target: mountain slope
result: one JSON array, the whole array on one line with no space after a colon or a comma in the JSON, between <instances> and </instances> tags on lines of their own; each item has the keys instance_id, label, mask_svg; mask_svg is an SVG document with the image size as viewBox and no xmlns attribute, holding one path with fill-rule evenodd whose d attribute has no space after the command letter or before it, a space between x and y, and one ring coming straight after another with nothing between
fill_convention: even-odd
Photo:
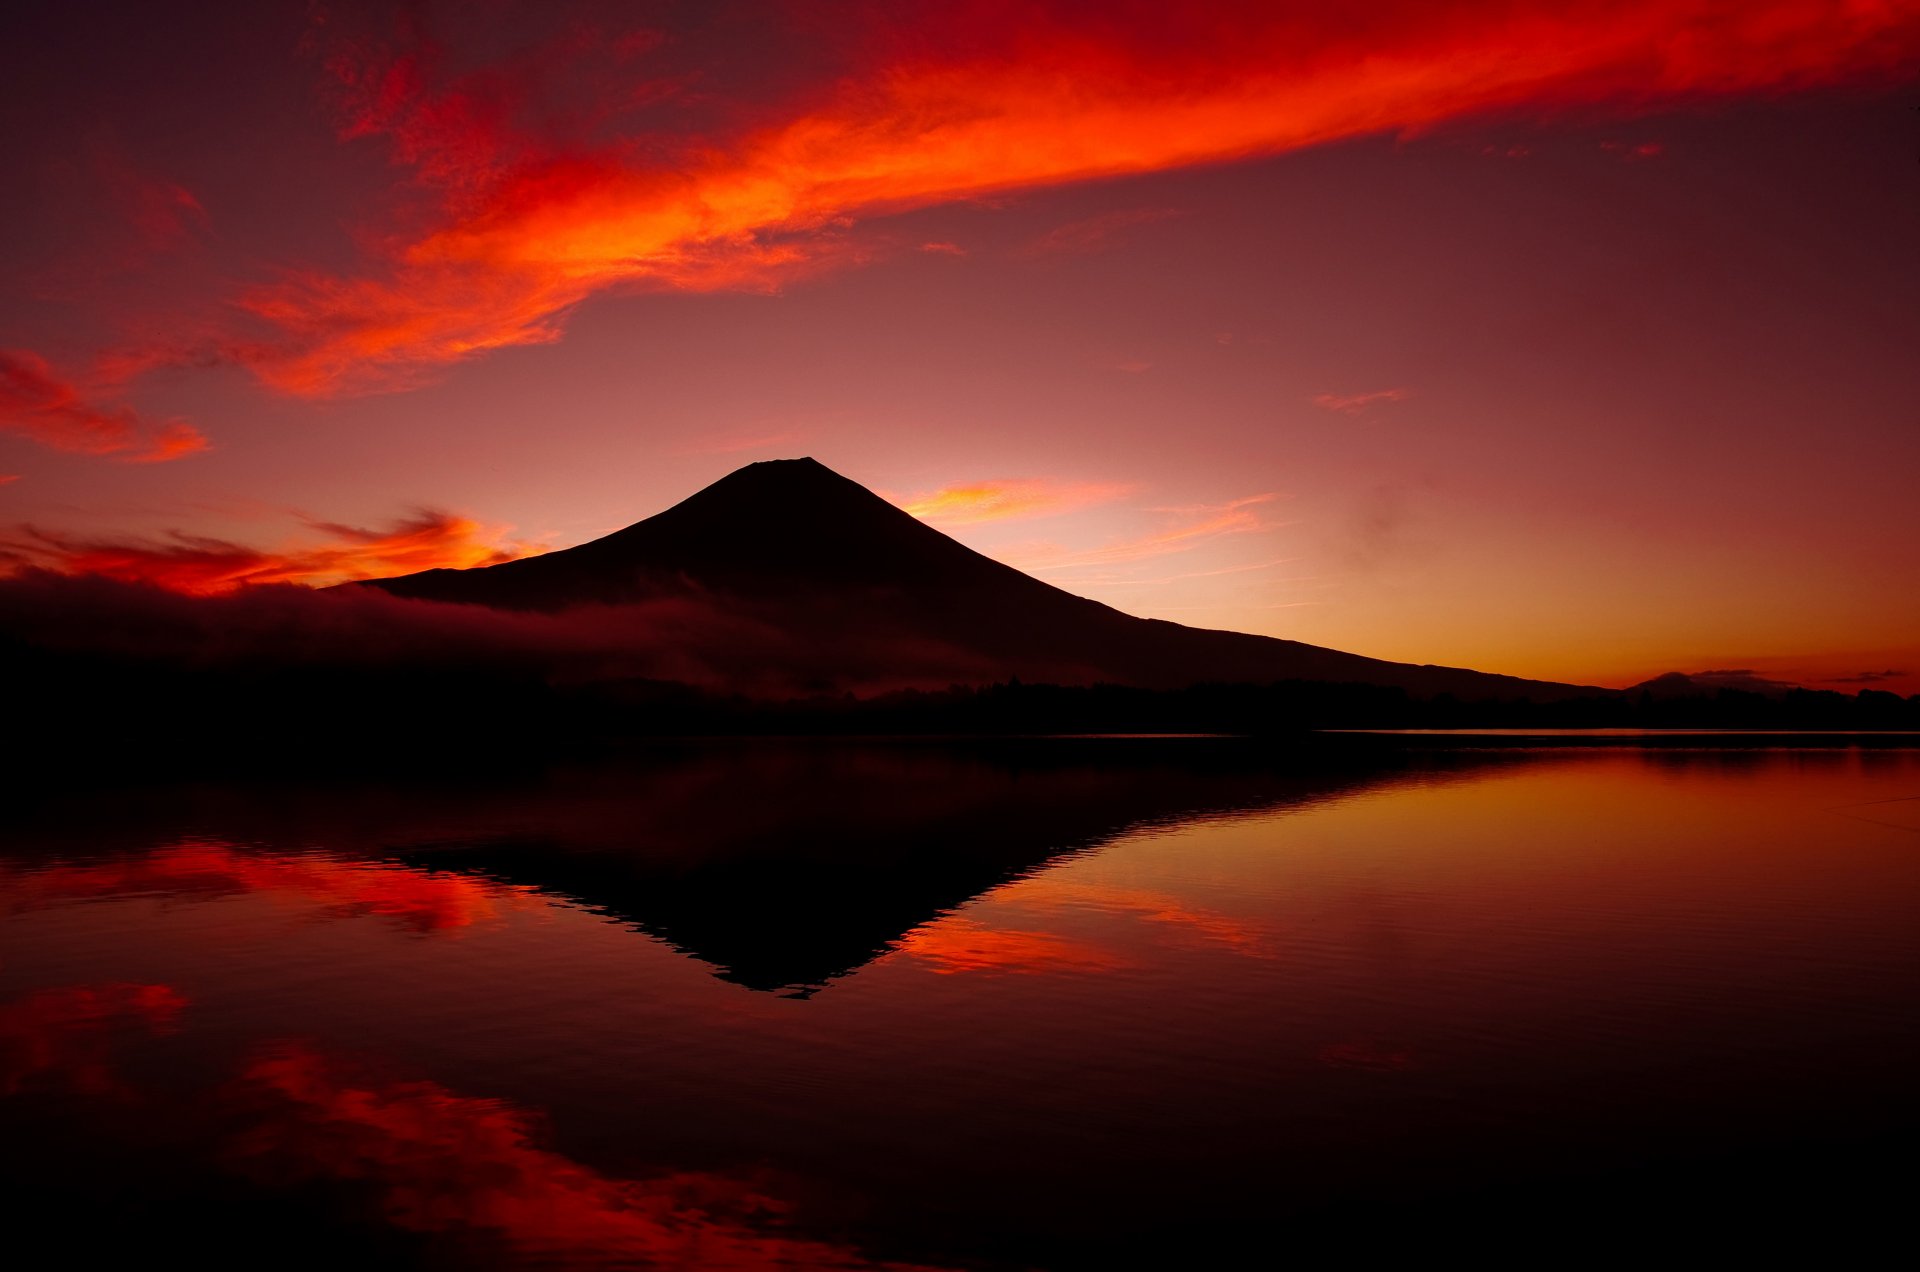
<instances>
[{"instance_id":1,"label":"mountain slope","mask_svg":"<svg viewBox=\"0 0 1920 1272\"><path fill-rule=\"evenodd\" d=\"M1394 663L1286 640L1136 618L1047 584L968 549L810 458L762 462L738 470L666 511L593 542L532 558L469 570L441 569L360 584L403 597L545 612L675 597L739 609L776 626L796 645L832 650L858 632L862 658L871 662L877 649L892 650L902 666L944 667L948 677L1177 687L1195 683L1298 679L1362 682L1475 699L1528 696L1543 700L1599 691L1457 669ZM849 678L885 669L847 667Z\"/></svg>"}]
</instances>

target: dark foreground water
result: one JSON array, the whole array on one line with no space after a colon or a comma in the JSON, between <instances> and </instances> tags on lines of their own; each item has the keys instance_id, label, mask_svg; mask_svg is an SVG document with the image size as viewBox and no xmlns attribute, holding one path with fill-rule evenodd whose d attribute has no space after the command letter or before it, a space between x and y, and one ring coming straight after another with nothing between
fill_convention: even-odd
<instances>
[{"instance_id":1,"label":"dark foreground water","mask_svg":"<svg viewBox=\"0 0 1920 1272\"><path fill-rule=\"evenodd\" d=\"M1228 742L1119 740L966 747L754 744L660 752L584 768L450 780L216 784L14 796L0 828L0 1176L18 1267L183 1255L191 1266L1230 1267L1496 1251L1556 1266L1602 1246L1646 1256L1803 1248L1831 1260L1907 1234L1920 1096L1920 751L1892 749L1397 749L1349 742L1279 753Z\"/></svg>"}]
</instances>

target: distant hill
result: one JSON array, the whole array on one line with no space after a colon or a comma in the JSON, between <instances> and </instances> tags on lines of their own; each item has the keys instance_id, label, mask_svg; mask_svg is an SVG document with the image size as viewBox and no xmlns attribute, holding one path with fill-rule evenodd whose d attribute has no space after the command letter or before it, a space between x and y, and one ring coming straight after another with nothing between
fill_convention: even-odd
<instances>
[{"instance_id":1,"label":"distant hill","mask_svg":"<svg viewBox=\"0 0 1920 1272\"><path fill-rule=\"evenodd\" d=\"M1655 699L1677 699L1715 696L1723 691L1756 694L1776 699L1801 688L1793 683L1765 678L1747 669L1728 669L1689 673L1669 672L1632 686L1626 692L1631 695L1646 694Z\"/></svg>"},{"instance_id":2,"label":"distant hill","mask_svg":"<svg viewBox=\"0 0 1920 1272\"><path fill-rule=\"evenodd\" d=\"M359 584L401 597L548 613L671 598L737 608L819 655L852 645L848 634L859 633L857 660L949 668L951 680L1124 684L1165 690L1209 682L1325 681L1394 687L1421 696L1552 701L1611 692L1440 666L1395 663L1287 640L1138 618L1061 590L971 550L810 458L761 462L742 468L662 513L587 544L513 562L464 570L439 569ZM885 666L844 666L848 680L885 673Z\"/></svg>"}]
</instances>

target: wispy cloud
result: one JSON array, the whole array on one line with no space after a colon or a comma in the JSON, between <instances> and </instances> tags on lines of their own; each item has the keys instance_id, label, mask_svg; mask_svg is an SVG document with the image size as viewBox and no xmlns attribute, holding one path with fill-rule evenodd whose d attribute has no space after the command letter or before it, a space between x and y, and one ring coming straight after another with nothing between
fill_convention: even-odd
<instances>
[{"instance_id":1,"label":"wispy cloud","mask_svg":"<svg viewBox=\"0 0 1920 1272\"><path fill-rule=\"evenodd\" d=\"M1165 221L1184 215L1183 210L1170 208L1138 208L1107 212L1064 224L1025 245L1018 254L1028 257L1068 254L1088 254L1108 250L1119 245L1129 231L1138 227Z\"/></svg>"},{"instance_id":2,"label":"wispy cloud","mask_svg":"<svg viewBox=\"0 0 1920 1272\"><path fill-rule=\"evenodd\" d=\"M107 406L88 400L75 385L58 375L43 357L26 350L0 350L0 432L11 432L57 450L90 455L108 455L127 462L148 463L178 459L207 449L210 443L197 429L182 420L148 421L126 406Z\"/></svg>"},{"instance_id":3,"label":"wispy cloud","mask_svg":"<svg viewBox=\"0 0 1920 1272\"><path fill-rule=\"evenodd\" d=\"M1151 534L1123 539L1090 549L1071 549L1053 545L1038 545L1001 554L1002 559L1028 572L1052 573L1071 568L1141 561L1187 551L1218 538L1270 529L1276 524L1264 516L1261 509L1278 498L1277 493L1267 492L1215 505L1153 508L1146 511L1177 519Z\"/></svg>"},{"instance_id":4,"label":"wispy cloud","mask_svg":"<svg viewBox=\"0 0 1920 1272\"><path fill-rule=\"evenodd\" d=\"M918 250L924 253L948 255L958 257L964 257L969 254L966 249L955 243L948 241L929 241L921 244Z\"/></svg>"},{"instance_id":5,"label":"wispy cloud","mask_svg":"<svg viewBox=\"0 0 1920 1272\"><path fill-rule=\"evenodd\" d=\"M1410 395L1408 390L1401 388L1391 388L1382 390L1346 395L1331 393L1319 393L1311 399L1313 404L1327 410L1352 415L1360 414L1375 406L1385 403L1404 401Z\"/></svg>"},{"instance_id":6,"label":"wispy cloud","mask_svg":"<svg viewBox=\"0 0 1920 1272\"><path fill-rule=\"evenodd\" d=\"M1902 678L1910 673L1896 668L1876 671L1868 670L1849 675L1826 677L1827 683L1868 685Z\"/></svg>"},{"instance_id":7,"label":"wispy cloud","mask_svg":"<svg viewBox=\"0 0 1920 1272\"><path fill-rule=\"evenodd\" d=\"M175 531L158 539L74 537L25 525L0 540L0 562L76 575L97 575L125 582L143 582L194 595L213 595L249 585L277 583L325 585L349 580L384 577L433 568L465 568L499 563L545 550L542 546L506 539L504 527L486 527L471 519L435 510L422 510L381 530L310 520L309 529L326 537L271 550Z\"/></svg>"},{"instance_id":8,"label":"wispy cloud","mask_svg":"<svg viewBox=\"0 0 1920 1272\"><path fill-rule=\"evenodd\" d=\"M1059 482L1043 479L996 479L947 486L932 492L894 498L895 503L913 516L944 525L961 525L1053 515L1114 501L1130 493L1133 487L1117 483L1085 482Z\"/></svg>"}]
</instances>

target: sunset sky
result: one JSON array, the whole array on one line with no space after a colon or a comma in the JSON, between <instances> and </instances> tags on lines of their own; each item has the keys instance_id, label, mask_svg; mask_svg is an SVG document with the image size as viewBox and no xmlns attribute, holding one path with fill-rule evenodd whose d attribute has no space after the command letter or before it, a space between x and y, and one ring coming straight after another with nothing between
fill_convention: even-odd
<instances>
[{"instance_id":1,"label":"sunset sky","mask_svg":"<svg viewBox=\"0 0 1920 1272\"><path fill-rule=\"evenodd\" d=\"M1920 690L1920 0L1288 3L480 3L37 6L0 40L0 160L9 176L0 246L0 560L215 590L244 582L331 582L573 545L653 514L745 462L809 454L991 556L1130 613L1271 634L1383 657L1617 686L1673 669L1744 668L1822 688Z\"/></svg>"}]
</instances>

